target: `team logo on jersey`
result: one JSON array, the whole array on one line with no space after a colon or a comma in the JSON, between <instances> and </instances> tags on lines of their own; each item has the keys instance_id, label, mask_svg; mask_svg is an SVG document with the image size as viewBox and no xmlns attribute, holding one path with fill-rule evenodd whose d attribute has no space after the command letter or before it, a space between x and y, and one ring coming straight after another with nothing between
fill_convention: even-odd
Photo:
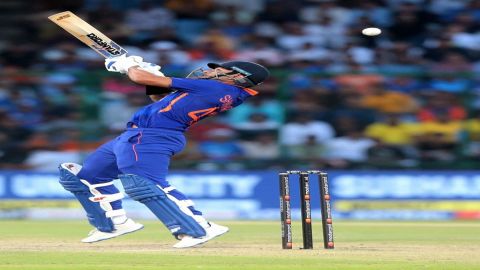
<instances>
[{"instance_id":1,"label":"team logo on jersey","mask_svg":"<svg viewBox=\"0 0 480 270\"><path fill-rule=\"evenodd\" d=\"M219 100L222 104L220 110L222 112L228 110L232 108L233 100L231 96L229 95L227 95L225 96Z\"/></svg>"}]
</instances>

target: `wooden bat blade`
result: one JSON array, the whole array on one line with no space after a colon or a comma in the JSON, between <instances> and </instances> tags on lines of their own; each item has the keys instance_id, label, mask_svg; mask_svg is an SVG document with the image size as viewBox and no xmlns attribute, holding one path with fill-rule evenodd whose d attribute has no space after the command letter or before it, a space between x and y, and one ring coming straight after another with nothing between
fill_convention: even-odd
<instances>
[{"instance_id":1,"label":"wooden bat blade","mask_svg":"<svg viewBox=\"0 0 480 270\"><path fill-rule=\"evenodd\" d=\"M95 28L73 13L69 11L65 11L47 17L53 22L74 36L88 46L106 58L110 58L119 56L127 53L127 51L120 46Z\"/></svg>"}]
</instances>

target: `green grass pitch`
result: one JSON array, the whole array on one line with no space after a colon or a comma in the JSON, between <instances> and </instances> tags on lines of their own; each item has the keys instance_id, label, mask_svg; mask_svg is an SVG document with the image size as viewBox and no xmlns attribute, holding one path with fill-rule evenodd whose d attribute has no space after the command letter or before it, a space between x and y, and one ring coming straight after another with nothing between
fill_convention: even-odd
<instances>
[{"instance_id":1,"label":"green grass pitch","mask_svg":"<svg viewBox=\"0 0 480 270\"><path fill-rule=\"evenodd\" d=\"M336 245L335 250L323 250L320 221L314 224L314 250L300 250L301 232L298 222L294 223L294 250L281 250L280 225L277 221L260 221L218 222L232 228L229 233L198 248L179 250L170 247L176 242L158 222L152 221L144 222L146 228L135 233L95 244L83 244L78 241L86 235L90 228L84 221L48 221L0 220L0 269L33 269L37 270L50 269L111 269L115 270L146 269L276 269L387 269L480 269L480 222L361 222L337 221L334 225Z\"/></svg>"}]
</instances>

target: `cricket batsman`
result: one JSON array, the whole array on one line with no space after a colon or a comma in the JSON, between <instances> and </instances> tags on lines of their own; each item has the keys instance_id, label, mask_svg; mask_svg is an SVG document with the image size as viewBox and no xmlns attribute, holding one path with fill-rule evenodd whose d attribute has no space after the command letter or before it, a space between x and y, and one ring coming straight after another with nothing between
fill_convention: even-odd
<instances>
[{"instance_id":1,"label":"cricket batsman","mask_svg":"<svg viewBox=\"0 0 480 270\"><path fill-rule=\"evenodd\" d=\"M143 225L135 222L127 217L122 205L123 194L113 185L113 179L120 179L126 193L133 199L147 206L179 241L173 247L178 248L186 248L199 245L228 232L228 228L205 220L201 212L194 207L194 203L166 180L171 157L182 150L186 143L184 133L188 127L205 118L228 110L241 104L248 98L258 93L250 88L260 84L269 76L269 71L264 67L256 63L239 61L220 63L209 63L207 68L197 68L185 78L166 77L160 70L160 66L144 62L140 56L123 56L107 59L105 64L108 71L126 74L133 82L147 86L147 93L154 102L138 110L126 125L126 130L119 136L101 146L86 158L82 166L74 163L64 163L59 166L60 182L65 189L73 193L86 211L90 224L96 228L81 242L90 243L108 239L142 229Z\"/></svg>"}]
</instances>

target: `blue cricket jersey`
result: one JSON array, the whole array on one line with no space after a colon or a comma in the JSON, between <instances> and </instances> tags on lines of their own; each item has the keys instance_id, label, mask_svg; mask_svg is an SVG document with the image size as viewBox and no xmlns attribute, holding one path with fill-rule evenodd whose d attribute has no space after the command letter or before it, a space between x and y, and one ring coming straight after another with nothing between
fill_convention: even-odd
<instances>
[{"instance_id":1,"label":"blue cricket jersey","mask_svg":"<svg viewBox=\"0 0 480 270\"><path fill-rule=\"evenodd\" d=\"M176 91L166 96L161 100L146 106L142 108L134 114L133 118L128 122L127 127L131 127L135 125L140 128L156 128L180 131L184 132L188 127L202 119L230 109L239 105L247 98L258 93L254 90L246 89L212 80L179 78L172 78L171 88Z\"/></svg>"}]
</instances>

